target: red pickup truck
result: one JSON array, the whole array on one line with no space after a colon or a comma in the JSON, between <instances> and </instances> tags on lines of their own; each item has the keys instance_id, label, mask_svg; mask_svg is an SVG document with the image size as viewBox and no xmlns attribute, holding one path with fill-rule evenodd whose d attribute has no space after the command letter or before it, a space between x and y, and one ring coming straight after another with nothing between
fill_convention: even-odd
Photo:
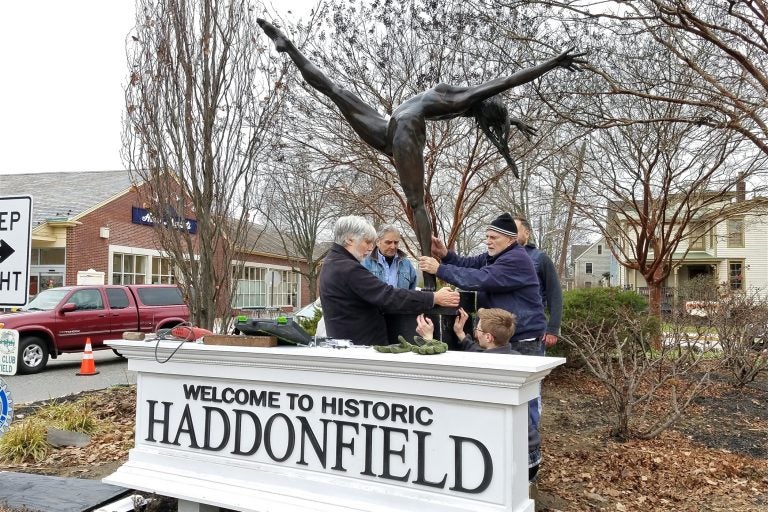
<instances>
[{"instance_id":1,"label":"red pickup truck","mask_svg":"<svg viewBox=\"0 0 768 512\"><path fill-rule=\"evenodd\" d=\"M0 315L0 324L4 324L4 328L19 330L18 373L37 373L44 369L50 357L54 358L63 353L82 352L89 337L93 350L110 349L103 341L110 339L119 339L126 331L154 332L159 329L172 327L188 320L188 310L177 287L173 285L97 285L93 286L68 286L47 289L41 292L19 312Z\"/></svg>"}]
</instances>

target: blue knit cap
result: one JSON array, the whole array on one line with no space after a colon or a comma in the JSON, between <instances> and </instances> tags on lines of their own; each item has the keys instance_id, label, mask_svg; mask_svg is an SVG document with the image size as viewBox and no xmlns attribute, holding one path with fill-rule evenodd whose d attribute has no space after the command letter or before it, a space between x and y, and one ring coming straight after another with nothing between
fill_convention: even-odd
<instances>
[{"instance_id":1,"label":"blue knit cap","mask_svg":"<svg viewBox=\"0 0 768 512\"><path fill-rule=\"evenodd\" d=\"M513 217L507 211L495 219L491 224L486 227L486 229L493 230L510 237L515 238L517 237L517 227Z\"/></svg>"}]
</instances>

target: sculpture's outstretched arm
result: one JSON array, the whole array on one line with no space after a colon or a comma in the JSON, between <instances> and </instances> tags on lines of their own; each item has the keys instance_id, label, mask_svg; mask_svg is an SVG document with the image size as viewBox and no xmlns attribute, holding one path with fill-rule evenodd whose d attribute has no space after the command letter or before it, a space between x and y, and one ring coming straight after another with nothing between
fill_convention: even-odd
<instances>
[{"instance_id":1,"label":"sculpture's outstretched arm","mask_svg":"<svg viewBox=\"0 0 768 512\"><path fill-rule=\"evenodd\" d=\"M572 71L580 71L582 65L588 63L583 57L587 53L572 53L574 49L572 48L542 63L516 72L508 77L498 78L476 86L469 87L453 88L452 102L457 112L469 109L474 105L495 95L515 87L532 81L557 68L562 68Z\"/></svg>"}]
</instances>

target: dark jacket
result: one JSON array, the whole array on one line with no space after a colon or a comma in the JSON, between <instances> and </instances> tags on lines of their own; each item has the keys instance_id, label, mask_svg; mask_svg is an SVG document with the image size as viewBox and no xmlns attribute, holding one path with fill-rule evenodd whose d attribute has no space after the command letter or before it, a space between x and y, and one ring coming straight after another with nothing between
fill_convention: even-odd
<instances>
[{"instance_id":1,"label":"dark jacket","mask_svg":"<svg viewBox=\"0 0 768 512\"><path fill-rule=\"evenodd\" d=\"M398 249L397 252L397 288L415 289L417 281L417 273L411 262L403 251ZM379 248L374 248L371 254L363 260L362 265L383 282L387 282L389 268L382 263L379 258L380 254Z\"/></svg>"},{"instance_id":2,"label":"dark jacket","mask_svg":"<svg viewBox=\"0 0 768 512\"><path fill-rule=\"evenodd\" d=\"M342 246L334 243L323 263L319 278L319 290L327 334L330 338L351 340L357 345L381 345L387 343L387 331L383 311L407 311L418 313L432 309L434 302L434 293L396 288L381 281L370 272L350 253Z\"/></svg>"},{"instance_id":3,"label":"dark jacket","mask_svg":"<svg viewBox=\"0 0 768 512\"><path fill-rule=\"evenodd\" d=\"M517 354L517 352L513 351L510 342L500 347L496 347L487 349L483 349L473 338L470 334L465 334L464 338L459 341L459 349L463 351L478 352L490 353L513 354Z\"/></svg>"},{"instance_id":4,"label":"dark jacket","mask_svg":"<svg viewBox=\"0 0 768 512\"><path fill-rule=\"evenodd\" d=\"M562 317L562 290L554 264L547 254L542 251L532 244L526 244L524 247L527 253L533 262L540 284L540 292L545 310L549 315L549 319L546 332L552 334L559 336Z\"/></svg>"},{"instance_id":5,"label":"dark jacket","mask_svg":"<svg viewBox=\"0 0 768 512\"><path fill-rule=\"evenodd\" d=\"M545 332L547 323L539 290L539 281L532 262L522 247L516 242L493 258L486 253L472 257L460 257L450 250L439 267L437 273L437 277L464 290L477 291L477 303L480 308L500 308L515 314L517 318L516 331L510 341L514 342L524 339L541 337Z\"/></svg>"}]
</instances>

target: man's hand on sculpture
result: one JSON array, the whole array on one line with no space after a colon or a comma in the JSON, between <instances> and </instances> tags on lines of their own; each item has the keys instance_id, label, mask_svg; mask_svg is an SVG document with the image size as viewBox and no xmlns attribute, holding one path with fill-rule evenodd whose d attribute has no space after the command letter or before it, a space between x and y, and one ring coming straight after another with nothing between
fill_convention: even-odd
<instances>
[{"instance_id":1,"label":"man's hand on sculpture","mask_svg":"<svg viewBox=\"0 0 768 512\"><path fill-rule=\"evenodd\" d=\"M444 243L439 239L433 236L431 242L431 254L436 257L443 258L447 255L448 251Z\"/></svg>"},{"instance_id":2,"label":"man's hand on sculpture","mask_svg":"<svg viewBox=\"0 0 768 512\"><path fill-rule=\"evenodd\" d=\"M558 67L564 68L570 71L581 71L581 65L588 64L587 60L580 58L587 54L586 52L582 52L574 54L570 53L576 48L572 47L562 53L553 59L555 66Z\"/></svg>"},{"instance_id":3,"label":"man's hand on sculpture","mask_svg":"<svg viewBox=\"0 0 768 512\"><path fill-rule=\"evenodd\" d=\"M428 256L420 256L419 259L419 269L424 272L435 275L440 265L436 259Z\"/></svg>"},{"instance_id":4,"label":"man's hand on sculpture","mask_svg":"<svg viewBox=\"0 0 768 512\"><path fill-rule=\"evenodd\" d=\"M460 296L459 292L453 291L448 287L444 287L434 293L434 304L445 307L455 307L459 306Z\"/></svg>"}]
</instances>

